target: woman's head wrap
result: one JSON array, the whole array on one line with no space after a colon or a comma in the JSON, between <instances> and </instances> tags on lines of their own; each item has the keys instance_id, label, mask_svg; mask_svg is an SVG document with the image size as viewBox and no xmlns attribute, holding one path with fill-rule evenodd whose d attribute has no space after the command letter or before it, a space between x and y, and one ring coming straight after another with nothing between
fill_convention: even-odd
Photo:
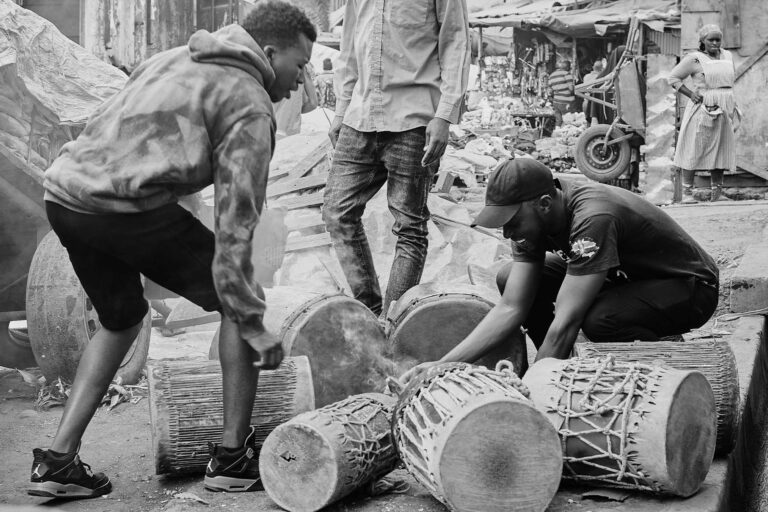
<instances>
[{"instance_id":1,"label":"woman's head wrap","mask_svg":"<svg viewBox=\"0 0 768 512\"><path fill-rule=\"evenodd\" d=\"M698 35L700 41L704 41L705 38L711 34L716 33L722 35L723 33L719 26L715 24L707 24L702 27L699 31Z\"/></svg>"}]
</instances>

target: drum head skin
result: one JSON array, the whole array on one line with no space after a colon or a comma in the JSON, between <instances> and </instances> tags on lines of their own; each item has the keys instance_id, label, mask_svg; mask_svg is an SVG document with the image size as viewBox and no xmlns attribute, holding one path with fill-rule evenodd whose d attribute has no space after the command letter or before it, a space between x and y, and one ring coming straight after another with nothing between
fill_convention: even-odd
<instances>
[{"instance_id":1,"label":"drum head skin","mask_svg":"<svg viewBox=\"0 0 768 512\"><path fill-rule=\"evenodd\" d=\"M386 377L397 373L391 360L386 357L386 342L383 331L375 315L360 302L349 297L339 295L325 297L309 305L302 313L292 321L284 336L284 346L289 346L291 356L306 355L310 361L314 383L316 407L321 407L338 401L355 394L385 390Z\"/></svg>"}]
</instances>

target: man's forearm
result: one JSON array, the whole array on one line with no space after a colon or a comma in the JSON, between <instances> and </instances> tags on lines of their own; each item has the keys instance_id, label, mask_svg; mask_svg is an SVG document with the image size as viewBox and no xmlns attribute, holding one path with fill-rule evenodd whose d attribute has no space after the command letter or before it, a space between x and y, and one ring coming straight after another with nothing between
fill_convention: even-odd
<instances>
[{"instance_id":1,"label":"man's forearm","mask_svg":"<svg viewBox=\"0 0 768 512\"><path fill-rule=\"evenodd\" d=\"M442 362L451 362L455 361L466 362L473 362L501 343L507 341L515 330L519 329L522 321L513 309L503 303L496 305L466 338L441 359Z\"/></svg>"},{"instance_id":2,"label":"man's forearm","mask_svg":"<svg viewBox=\"0 0 768 512\"><path fill-rule=\"evenodd\" d=\"M537 352L536 361L544 358L551 357L559 359L564 359L569 358L580 327L580 322L576 321L559 321L555 319L549 329L542 345Z\"/></svg>"}]
</instances>

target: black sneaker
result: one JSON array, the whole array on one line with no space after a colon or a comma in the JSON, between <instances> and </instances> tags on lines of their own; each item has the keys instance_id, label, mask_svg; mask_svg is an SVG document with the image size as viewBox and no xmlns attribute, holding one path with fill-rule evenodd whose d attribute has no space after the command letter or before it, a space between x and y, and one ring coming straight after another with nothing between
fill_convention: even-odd
<instances>
[{"instance_id":1,"label":"black sneaker","mask_svg":"<svg viewBox=\"0 0 768 512\"><path fill-rule=\"evenodd\" d=\"M205 489L216 492L243 492L254 491L263 489L258 468L257 452L254 446L255 434L255 428L251 427L250 432L245 441L242 448L235 450L229 450L209 442L209 447L211 458L207 466L204 484Z\"/></svg>"},{"instance_id":2,"label":"black sneaker","mask_svg":"<svg viewBox=\"0 0 768 512\"><path fill-rule=\"evenodd\" d=\"M31 476L31 484L27 491L29 495L69 499L91 498L110 493L112 488L109 478L102 473L92 473L88 464L82 463L76 452L62 456L55 456L48 451L37 448L33 450L34 459Z\"/></svg>"}]
</instances>

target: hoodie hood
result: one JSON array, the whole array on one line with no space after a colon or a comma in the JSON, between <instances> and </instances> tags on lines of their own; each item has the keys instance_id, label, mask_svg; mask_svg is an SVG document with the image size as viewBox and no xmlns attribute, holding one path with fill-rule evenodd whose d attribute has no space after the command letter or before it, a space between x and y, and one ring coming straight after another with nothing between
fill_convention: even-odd
<instances>
[{"instance_id":1,"label":"hoodie hood","mask_svg":"<svg viewBox=\"0 0 768 512\"><path fill-rule=\"evenodd\" d=\"M260 81L266 90L271 87L275 79L275 74L265 54L258 44L240 25L233 24L211 33L205 30L200 30L191 36L188 46L192 60L203 63L211 63L238 68L250 74Z\"/></svg>"}]
</instances>

